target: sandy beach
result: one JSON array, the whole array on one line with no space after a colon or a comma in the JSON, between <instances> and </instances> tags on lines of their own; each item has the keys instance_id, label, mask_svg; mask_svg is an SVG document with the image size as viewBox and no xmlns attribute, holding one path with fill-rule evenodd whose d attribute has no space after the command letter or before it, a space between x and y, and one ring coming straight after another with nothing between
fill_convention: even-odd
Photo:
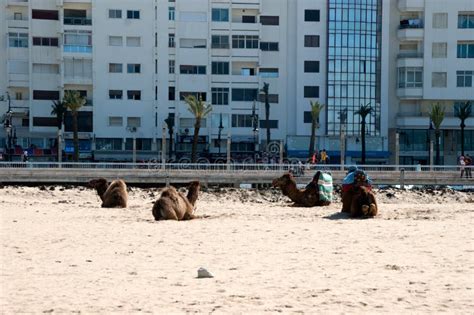
<instances>
[{"instance_id":1,"label":"sandy beach","mask_svg":"<svg viewBox=\"0 0 474 315\"><path fill-rule=\"evenodd\" d=\"M184 222L154 221L151 212L153 202L159 194L159 189L130 189L128 209L102 209L95 191L81 187L48 186L44 187L4 187L0 188L1 248L0 310L4 314L27 313L181 313L189 312L215 313L331 313L470 313L474 308L474 194L449 191L413 191L383 190L377 192L380 213L375 219L352 220L339 213L341 205L339 200L325 208L306 208L290 207L291 203L277 191L258 191L230 189L201 193L196 212L205 218ZM216 277L208 279L196 279L199 267L206 267Z\"/></svg>"}]
</instances>

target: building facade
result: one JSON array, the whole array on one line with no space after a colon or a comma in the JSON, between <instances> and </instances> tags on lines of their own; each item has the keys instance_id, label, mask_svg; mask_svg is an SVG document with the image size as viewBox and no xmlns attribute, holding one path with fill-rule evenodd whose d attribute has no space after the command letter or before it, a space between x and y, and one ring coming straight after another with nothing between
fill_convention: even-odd
<instances>
[{"instance_id":1,"label":"building facade","mask_svg":"<svg viewBox=\"0 0 474 315\"><path fill-rule=\"evenodd\" d=\"M347 163L360 159L360 117L355 113L360 105L371 104L374 110L367 118L368 162L381 163L394 160L389 148L393 148L397 130L400 137L403 163L417 162L413 158L423 153L408 150L407 142L427 127L424 104L436 99L448 104L472 98L472 88L449 87L450 93L424 85L422 89L401 84L410 69L421 65L424 83L430 81L432 73L437 73L434 79L443 81L442 69L455 71L449 62L454 62L467 86L469 82L472 29L468 29L473 10L470 0L456 0L456 5L450 6L446 39L450 52L445 61L431 59L431 41L439 39L438 30L422 30L422 35L405 34L420 28L400 28L402 22L416 20L432 23L429 16L442 12L436 1L342 0L88 0L2 0L0 14L0 78L1 112L12 111L12 131L0 130L2 150L16 159L26 147L37 160L55 159L58 135L57 120L51 112L53 102L61 100L66 90L77 90L87 99L78 116L81 158L98 160L131 160L134 151L138 160L160 159L162 138L166 138L167 158L184 159L189 158L194 120L183 99L188 95L196 95L212 105L213 110L202 123L198 148L201 157L211 160L223 159L230 138L232 158L239 161L254 157L254 151L267 149L266 128L271 130L270 142L283 143L289 157L307 158L311 129L310 100L326 104L321 114L316 143L318 150L326 149L335 164L339 162L341 140L345 143ZM67 159L72 152L72 118L68 113L60 143ZM261 89L265 82L269 84L270 117L267 122ZM466 47L466 58L459 58L452 52L458 41ZM466 16L467 28L458 28L458 16ZM449 117L452 121L450 134L457 134L454 117ZM416 51L416 57L402 54ZM340 137L343 128L347 137ZM347 120L341 122L341 112ZM467 123L472 134L472 124Z\"/></svg>"}]
</instances>

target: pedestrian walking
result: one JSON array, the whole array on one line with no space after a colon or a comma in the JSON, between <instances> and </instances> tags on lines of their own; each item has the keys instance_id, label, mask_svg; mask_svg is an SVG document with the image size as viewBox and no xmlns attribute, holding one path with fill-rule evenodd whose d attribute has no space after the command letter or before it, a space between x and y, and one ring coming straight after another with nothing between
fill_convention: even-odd
<instances>
[{"instance_id":1,"label":"pedestrian walking","mask_svg":"<svg viewBox=\"0 0 474 315\"><path fill-rule=\"evenodd\" d=\"M466 169L465 168L466 178L472 178L472 163L473 163L472 159L469 154L466 154L464 158Z\"/></svg>"},{"instance_id":2,"label":"pedestrian walking","mask_svg":"<svg viewBox=\"0 0 474 315\"><path fill-rule=\"evenodd\" d=\"M460 178L462 178L464 174L465 170L465 164L466 166L464 156L460 156L459 161L461 174L460 172ZM466 176L467 178L467 175Z\"/></svg>"}]
</instances>

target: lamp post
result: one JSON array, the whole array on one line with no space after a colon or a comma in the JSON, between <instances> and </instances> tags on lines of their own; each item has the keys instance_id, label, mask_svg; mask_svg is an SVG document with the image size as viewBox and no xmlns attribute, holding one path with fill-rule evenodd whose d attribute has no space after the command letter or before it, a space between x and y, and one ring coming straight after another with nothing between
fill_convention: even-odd
<instances>
[{"instance_id":1,"label":"lamp post","mask_svg":"<svg viewBox=\"0 0 474 315\"><path fill-rule=\"evenodd\" d=\"M433 169L433 164L434 156L433 151L434 144L433 142L434 130L431 118L429 124L429 132L428 136L429 142L429 157L430 171L434 170Z\"/></svg>"},{"instance_id":2,"label":"lamp post","mask_svg":"<svg viewBox=\"0 0 474 315\"><path fill-rule=\"evenodd\" d=\"M11 151L10 153L12 142L11 144L13 126L12 125L12 118L11 103L10 96L8 92L6 92L8 103L8 110L5 115L4 126L5 132L7 137L6 146L6 152L7 150L6 159L11 162Z\"/></svg>"},{"instance_id":3,"label":"lamp post","mask_svg":"<svg viewBox=\"0 0 474 315\"><path fill-rule=\"evenodd\" d=\"M340 131L340 153L341 159L340 163L341 165L341 170L344 170L345 158L345 150L346 152L345 144L346 146L345 139L345 134L347 115L347 108L346 108L339 112L340 126L341 130Z\"/></svg>"},{"instance_id":4,"label":"lamp post","mask_svg":"<svg viewBox=\"0 0 474 315\"><path fill-rule=\"evenodd\" d=\"M221 137L222 131L224 128L222 118L222 113L220 113L220 120L218 128L218 140L217 138L218 144L218 150L219 156L221 153Z\"/></svg>"},{"instance_id":5,"label":"lamp post","mask_svg":"<svg viewBox=\"0 0 474 315\"><path fill-rule=\"evenodd\" d=\"M226 151L227 159L227 169L230 170L231 158L231 137L230 133L228 133L227 138L227 153Z\"/></svg>"},{"instance_id":6,"label":"lamp post","mask_svg":"<svg viewBox=\"0 0 474 315\"><path fill-rule=\"evenodd\" d=\"M399 168L399 161L400 143L399 138L400 134L398 130L397 129L395 136L395 162L397 172Z\"/></svg>"},{"instance_id":7,"label":"lamp post","mask_svg":"<svg viewBox=\"0 0 474 315\"><path fill-rule=\"evenodd\" d=\"M162 154L161 152L162 165L163 169L165 168L166 160L166 127L163 126L162 131L162 150L161 148Z\"/></svg>"}]
</instances>

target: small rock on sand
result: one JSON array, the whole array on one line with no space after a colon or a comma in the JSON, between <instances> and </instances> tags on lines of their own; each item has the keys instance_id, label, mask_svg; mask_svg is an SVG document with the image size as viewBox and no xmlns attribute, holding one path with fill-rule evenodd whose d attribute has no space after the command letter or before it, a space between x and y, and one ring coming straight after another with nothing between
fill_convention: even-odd
<instances>
[{"instance_id":1,"label":"small rock on sand","mask_svg":"<svg viewBox=\"0 0 474 315\"><path fill-rule=\"evenodd\" d=\"M197 278L212 278L214 277L209 271L202 267L198 269L198 273Z\"/></svg>"}]
</instances>

